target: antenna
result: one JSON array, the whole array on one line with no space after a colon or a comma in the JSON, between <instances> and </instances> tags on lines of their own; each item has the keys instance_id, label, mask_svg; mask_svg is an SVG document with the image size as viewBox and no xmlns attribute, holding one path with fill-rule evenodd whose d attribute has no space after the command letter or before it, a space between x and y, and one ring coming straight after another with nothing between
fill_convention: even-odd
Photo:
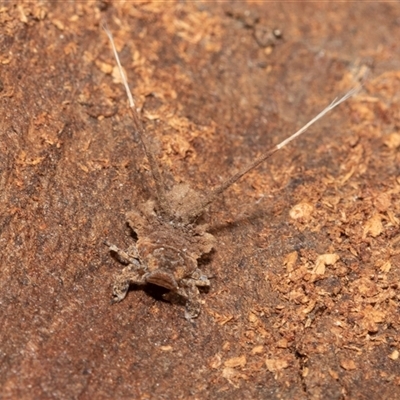
<instances>
[{"instance_id":1,"label":"antenna","mask_svg":"<svg viewBox=\"0 0 400 400\"><path fill-rule=\"evenodd\" d=\"M205 198L199 201L197 205L187 212L187 216L186 217L188 221L193 221L203 212L204 208L210 204L220 195L233 184L250 171L257 167L263 162L269 158L276 152L281 149L308 129L312 125L341 103L345 101L359 91L359 88L354 88L339 99L336 99L328 106L299 130L259 157L237 173L228 179L219 186L211 190Z\"/></svg>"},{"instance_id":2,"label":"antenna","mask_svg":"<svg viewBox=\"0 0 400 400\"><path fill-rule=\"evenodd\" d=\"M130 91L126 76L122 68L112 35L108 29L103 24L103 28L107 35L111 43L113 51L121 77L124 86L128 97L131 114L136 130L145 153L150 165L150 169L155 183L159 205L162 211L170 217L172 216L171 208L167 200L163 178L159 166L153 153L146 144L144 139L146 135L143 125L138 115L132 95Z\"/></svg>"},{"instance_id":3,"label":"antenna","mask_svg":"<svg viewBox=\"0 0 400 400\"><path fill-rule=\"evenodd\" d=\"M183 211L180 217L184 224L190 223L200 216L204 209L221 195L222 193L246 174L258 166L269 158L276 152L304 133L308 128L340 104L348 99L360 90L360 87L352 89L339 99L336 99L316 116L300 129L277 145L270 149L237 173L232 176L220 185L208 192L205 196L199 197L186 207L187 211ZM167 215L171 220L179 218L174 213L167 198L165 187L161 172L153 152L148 148L145 142L145 131L137 112L133 98L128 85L127 79L122 68L112 35L104 25L103 27L111 43L114 54L123 83L129 100L129 104L132 118L139 137L150 165L150 169L155 183L158 200L161 211Z\"/></svg>"}]
</instances>

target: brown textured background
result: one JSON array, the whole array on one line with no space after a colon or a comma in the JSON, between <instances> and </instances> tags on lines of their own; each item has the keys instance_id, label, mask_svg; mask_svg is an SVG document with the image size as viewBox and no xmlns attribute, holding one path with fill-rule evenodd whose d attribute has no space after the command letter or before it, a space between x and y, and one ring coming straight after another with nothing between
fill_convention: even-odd
<instances>
[{"instance_id":1,"label":"brown textured background","mask_svg":"<svg viewBox=\"0 0 400 400\"><path fill-rule=\"evenodd\" d=\"M400 10L395 3L231 3L38 2L3 3L0 7L0 223L1 259L0 282L0 395L2 399L204 398L337 399L400 398L399 319L400 239L400 41ZM160 301L158 291L132 289L123 303L109 306L112 278L121 268L101 242L106 238L122 247L131 243L123 214L154 194L147 163L131 125L122 86L117 82L112 54L100 22L105 22L113 33L134 94L168 183L187 182L199 190L215 185L309 120L332 100L366 78L364 89L296 141L226 192L205 215L219 244L202 268L214 276L210 292L203 294L203 310L194 327L184 320L182 307ZM270 42L265 39L274 27L283 31L283 39Z\"/></svg>"}]
</instances>

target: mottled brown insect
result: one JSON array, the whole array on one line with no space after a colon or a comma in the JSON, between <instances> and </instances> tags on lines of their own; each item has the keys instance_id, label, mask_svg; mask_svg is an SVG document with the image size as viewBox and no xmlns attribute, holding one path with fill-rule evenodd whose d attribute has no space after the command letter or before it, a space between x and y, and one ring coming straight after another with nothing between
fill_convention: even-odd
<instances>
[{"instance_id":1,"label":"mottled brown insect","mask_svg":"<svg viewBox=\"0 0 400 400\"><path fill-rule=\"evenodd\" d=\"M197 224L196 221L208 205L214 201L218 196L248 172L256 167L307 129L311 125L339 104L354 94L357 90L353 89L340 99L333 102L301 129L267 152L220 185L207 193L199 194L190 189L188 185L177 185L170 191L166 191L161 172L154 155L146 144L146 137L116 51L113 39L109 31L105 29L113 48L114 53L129 100L133 123L148 159L155 184L157 197L156 201L150 200L138 209L127 214L128 225L137 235L137 241L125 251L106 241L106 245L117 254L121 262L126 266L116 278L112 290L114 303L124 299L131 284L138 285L154 284L169 290L165 298L171 300L177 297L183 299L186 305L185 316L189 321L200 314L199 288L210 286L209 278L198 268L198 259L211 251L215 242L214 236L207 232L207 226Z\"/></svg>"},{"instance_id":2,"label":"mottled brown insect","mask_svg":"<svg viewBox=\"0 0 400 400\"><path fill-rule=\"evenodd\" d=\"M126 252L107 242L110 249L118 254L121 261L127 265L116 279L113 288L113 302L120 302L126 295L130 284L143 285L150 283L166 288L170 291L163 297L170 300L177 295L186 301L185 315L188 320L197 317L200 311L199 292L199 287L210 287L209 278L198 268L197 261L202 255L210 252L213 248L214 238L211 234L206 232L206 226L192 224L187 222L184 214L178 217L182 210L181 203L190 192L189 188L183 185L179 185L166 195L172 210L176 210L176 218L172 219L165 216L160 216L160 212L153 201L148 201L140 210L129 212L127 216L129 226L138 235L138 240Z\"/></svg>"}]
</instances>

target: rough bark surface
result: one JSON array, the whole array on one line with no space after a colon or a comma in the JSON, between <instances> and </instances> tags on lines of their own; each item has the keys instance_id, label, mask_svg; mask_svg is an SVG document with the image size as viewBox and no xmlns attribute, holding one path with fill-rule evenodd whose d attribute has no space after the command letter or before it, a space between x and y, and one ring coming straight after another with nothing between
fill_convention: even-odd
<instances>
[{"instance_id":1,"label":"rough bark surface","mask_svg":"<svg viewBox=\"0 0 400 400\"><path fill-rule=\"evenodd\" d=\"M1 251L0 280L0 398L5 399L99 399L116 398L155 399L168 398L369 399L400 398L400 337L399 308L400 255L400 8L394 3L310 3L108 2L38 2L2 2L0 9L0 230ZM254 158L295 131L333 100L365 78L364 89L321 121L306 134L229 189L209 209L202 219L216 238L215 252L202 261L201 269L212 277L210 292L202 294L202 313L193 325L185 321L181 305L164 302L156 287L132 288L122 303L110 306L112 278L122 267L102 243L106 239L127 248L133 241L124 215L154 196L154 187L140 143L132 128L124 89L120 83L109 43L100 26L104 21L112 32L146 129L168 186L184 182L201 191L217 185Z\"/></svg>"}]
</instances>

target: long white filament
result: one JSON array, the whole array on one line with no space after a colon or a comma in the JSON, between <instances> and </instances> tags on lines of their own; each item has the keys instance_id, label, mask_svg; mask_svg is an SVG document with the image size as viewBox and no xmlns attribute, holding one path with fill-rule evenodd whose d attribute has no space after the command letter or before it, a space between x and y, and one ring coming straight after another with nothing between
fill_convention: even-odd
<instances>
[{"instance_id":1,"label":"long white filament","mask_svg":"<svg viewBox=\"0 0 400 400\"><path fill-rule=\"evenodd\" d=\"M281 149L282 148L294 139L299 136L304 132L313 124L334 108L355 94L359 89L360 88L353 88L341 98L339 100L335 99L334 99L332 103L322 111L305 125L299 130L295 133L277 145L277 149Z\"/></svg>"},{"instance_id":2,"label":"long white filament","mask_svg":"<svg viewBox=\"0 0 400 400\"><path fill-rule=\"evenodd\" d=\"M111 43L113 51L118 67L121 77L124 86L129 100L129 104L132 109L135 105L132 95L130 91L126 76L124 72L121 64L120 61L111 32L103 25L103 28L107 35Z\"/></svg>"},{"instance_id":3,"label":"long white filament","mask_svg":"<svg viewBox=\"0 0 400 400\"><path fill-rule=\"evenodd\" d=\"M192 209L187 212L187 221L193 221L198 217L207 205L213 201L223 192L234 183L240 179L244 175L256 167L303 133L312 125L337 106L358 92L360 88L354 88L339 99L336 99L316 116L300 129L277 145L272 148L256 159L240 171L229 178L219 186L209 191L204 198L193 205ZM153 153L149 151L143 139L144 134L144 130L139 117L135 109L135 104L124 72L116 49L112 34L104 25L103 28L107 35L111 43L113 51L121 77L129 102L133 119L138 129L139 136L150 163L152 173L155 181L158 197L160 203L161 209L173 218L173 210L170 209L170 204L167 199L161 173Z\"/></svg>"}]
</instances>

